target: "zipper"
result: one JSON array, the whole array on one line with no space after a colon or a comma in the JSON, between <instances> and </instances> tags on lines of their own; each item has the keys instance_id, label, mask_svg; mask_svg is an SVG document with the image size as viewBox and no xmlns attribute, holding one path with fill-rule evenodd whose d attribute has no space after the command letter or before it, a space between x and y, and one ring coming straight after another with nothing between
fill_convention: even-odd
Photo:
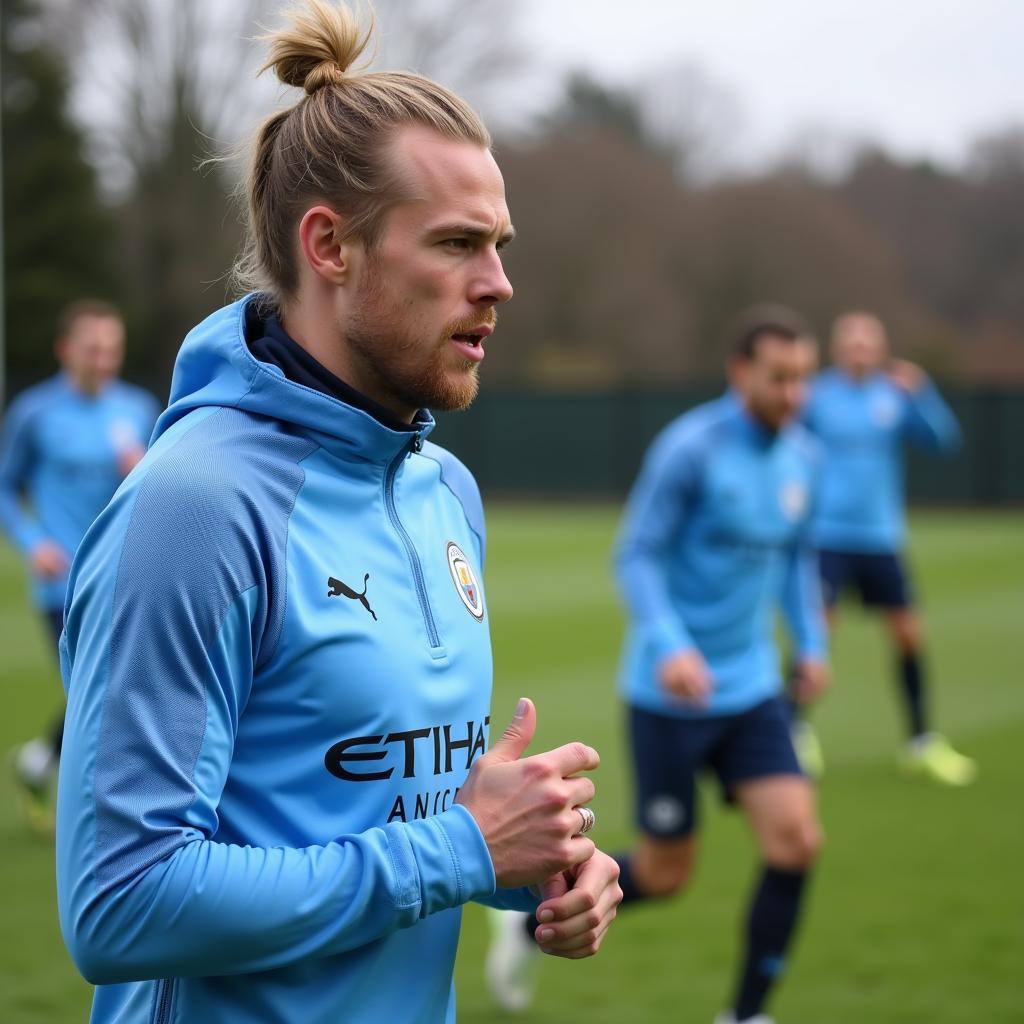
<instances>
[{"instance_id":1,"label":"zipper","mask_svg":"<svg viewBox=\"0 0 1024 1024\"><path fill-rule=\"evenodd\" d=\"M408 454L421 451L423 444L422 437L418 433L407 447L402 449L389 464L385 475L384 486L385 504L390 522L402 541L407 555L431 648L436 649L442 647L428 600L424 574L418 554L409 535L400 520L394 498L394 483L398 469Z\"/></svg>"},{"instance_id":2,"label":"zipper","mask_svg":"<svg viewBox=\"0 0 1024 1024\"><path fill-rule=\"evenodd\" d=\"M174 979L161 979L158 983L157 996L154 1011L154 1024L169 1024L171 1006L173 995Z\"/></svg>"}]
</instances>

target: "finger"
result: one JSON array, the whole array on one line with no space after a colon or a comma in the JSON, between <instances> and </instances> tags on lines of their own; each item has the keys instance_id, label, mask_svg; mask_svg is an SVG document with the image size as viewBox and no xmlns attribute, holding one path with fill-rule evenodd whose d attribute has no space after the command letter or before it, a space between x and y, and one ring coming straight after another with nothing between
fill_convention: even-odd
<instances>
[{"instance_id":1,"label":"finger","mask_svg":"<svg viewBox=\"0 0 1024 1024\"><path fill-rule=\"evenodd\" d=\"M569 840L568 860L567 867L571 869L577 867L592 858L596 850L595 844L588 837L576 835Z\"/></svg>"},{"instance_id":2,"label":"finger","mask_svg":"<svg viewBox=\"0 0 1024 1024\"><path fill-rule=\"evenodd\" d=\"M566 778L579 772L595 770L600 765L600 758L596 750L582 742L573 742L539 755L550 762L561 777Z\"/></svg>"},{"instance_id":3,"label":"finger","mask_svg":"<svg viewBox=\"0 0 1024 1024\"><path fill-rule=\"evenodd\" d=\"M595 910L602 912L617 903L619 896L617 885L619 868L613 859L602 853L582 864L572 872L571 885L564 893L554 893L539 904L535 913L541 923L563 921L575 916Z\"/></svg>"},{"instance_id":4,"label":"finger","mask_svg":"<svg viewBox=\"0 0 1024 1024\"><path fill-rule=\"evenodd\" d=\"M579 959L594 955L600 946L609 928L614 915L610 915L597 929L565 940L553 940L539 944L541 948L545 953L570 959Z\"/></svg>"},{"instance_id":5,"label":"finger","mask_svg":"<svg viewBox=\"0 0 1024 1024\"><path fill-rule=\"evenodd\" d=\"M531 699L523 697L518 703L515 715L501 736L481 759L490 762L511 762L519 759L525 751L534 736L536 725L536 710Z\"/></svg>"},{"instance_id":6,"label":"finger","mask_svg":"<svg viewBox=\"0 0 1024 1024\"><path fill-rule=\"evenodd\" d=\"M567 805L573 807L583 806L590 803L596 797L596 786L590 778L586 776L567 780Z\"/></svg>"},{"instance_id":7,"label":"finger","mask_svg":"<svg viewBox=\"0 0 1024 1024\"><path fill-rule=\"evenodd\" d=\"M546 900L537 907L536 916L541 924L560 925L556 930L559 936L565 936L584 927L580 922L572 929L567 928L568 922L579 919L592 912L597 913L600 902L599 895L588 888L582 889L575 887L565 893Z\"/></svg>"},{"instance_id":8,"label":"finger","mask_svg":"<svg viewBox=\"0 0 1024 1024\"><path fill-rule=\"evenodd\" d=\"M596 927L587 929L563 938L552 939L539 943L542 949L549 952L566 952L580 950L600 942L611 923L611 918L604 920Z\"/></svg>"}]
</instances>

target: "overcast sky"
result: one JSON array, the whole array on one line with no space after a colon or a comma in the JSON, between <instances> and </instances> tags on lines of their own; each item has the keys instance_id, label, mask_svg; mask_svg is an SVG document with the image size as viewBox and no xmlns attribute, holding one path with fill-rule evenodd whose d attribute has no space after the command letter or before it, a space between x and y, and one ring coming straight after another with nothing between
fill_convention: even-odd
<instances>
[{"instance_id":1,"label":"overcast sky","mask_svg":"<svg viewBox=\"0 0 1024 1024\"><path fill-rule=\"evenodd\" d=\"M534 0L523 27L542 64L553 71L530 97L539 104L553 91L554 69L582 66L613 82L629 83L650 70L687 58L699 64L710 79L735 93L743 114L736 154L741 160L776 152L794 136L809 128L847 136L876 138L898 154L959 162L971 138L1012 123L1024 124L1024 2L1019 0L689 0Z\"/></svg>"}]
</instances>

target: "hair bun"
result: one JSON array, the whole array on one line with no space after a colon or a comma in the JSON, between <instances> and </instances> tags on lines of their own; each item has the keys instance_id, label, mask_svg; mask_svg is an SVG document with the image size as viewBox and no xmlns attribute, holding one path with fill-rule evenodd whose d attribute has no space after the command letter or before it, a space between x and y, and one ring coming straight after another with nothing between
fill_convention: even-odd
<instances>
[{"instance_id":1,"label":"hair bun","mask_svg":"<svg viewBox=\"0 0 1024 1024\"><path fill-rule=\"evenodd\" d=\"M269 56L261 71L272 67L279 80L288 85L302 87L309 95L326 86L339 84L366 47L372 33L372 24L363 32L350 8L321 0L304 0L303 5L286 11L287 25L265 37L270 43Z\"/></svg>"}]
</instances>

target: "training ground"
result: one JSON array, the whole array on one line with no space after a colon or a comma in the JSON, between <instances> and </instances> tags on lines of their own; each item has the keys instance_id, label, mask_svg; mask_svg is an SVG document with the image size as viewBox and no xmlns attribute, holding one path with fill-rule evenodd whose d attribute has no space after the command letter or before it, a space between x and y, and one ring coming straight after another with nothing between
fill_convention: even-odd
<instances>
[{"instance_id":1,"label":"training ground","mask_svg":"<svg viewBox=\"0 0 1024 1024\"><path fill-rule=\"evenodd\" d=\"M953 791L900 775L894 762L901 729L880 625L852 606L845 607L834 645L835 684L816 715L828 762L820 797L828 842L810 892L810 905L788 975L771 1010L782 1024L1006 1024L1024 1020L1024 610L1024 513L927 512L914 515L911 557L928 624L936 724L981 765L980 780L969 790ZM623 619L609 575L609 553L619 510L611 505L505 505L489 510L489 561L485 576L496 668L491 732L500 731L520 695L530 695L538 706L537 750L580 738L600 749L596 841L613 852L631 840L630 788L614 679ZM591 1024L709 1024L731 986L740 917L756 864L741 820L719 808L709 787L703 794L704 842L691 892L670 902L621 915L597 958L583 963L543 959L536 1008L523 1020L556 1024L579 1017ZM0 1022L62 1024L87 1020L90 993L63 951L56 922L52 846L27 836L15 813L9 775L0 778ZM56 673L44 628L27 607L24 582L15 556L5 547L0 549L0 751L37 732L57 704ZM467 909L457 974L461 1024L481 1024L499 1019L481 983L486 924L481 908Z\"/></svg>"}]
</instances>

